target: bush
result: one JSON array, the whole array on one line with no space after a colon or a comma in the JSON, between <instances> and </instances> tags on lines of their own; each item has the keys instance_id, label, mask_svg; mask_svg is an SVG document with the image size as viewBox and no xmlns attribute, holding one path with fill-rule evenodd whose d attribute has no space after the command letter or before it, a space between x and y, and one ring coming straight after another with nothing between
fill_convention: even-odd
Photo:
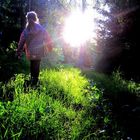
<instances>
[{"instance_id":1,"label":"bush","mask_svg":"<svg viewBox=\"0 0 140 140\"><path fill-rule=\"evenodd\" d=\"M15 73L20 73L22 72L27 73L29 72L28 68L29 70L29 63L26 59L26 57L24 54L21 59L22 60L18 60L16 56L15 56L17 45L17 43L13 41L10 45L6 50L3 48L0 49L0 72L1 74L0 81L5 81L7 82L10 78L14 76Z\"/></svg>"}]
</instances>

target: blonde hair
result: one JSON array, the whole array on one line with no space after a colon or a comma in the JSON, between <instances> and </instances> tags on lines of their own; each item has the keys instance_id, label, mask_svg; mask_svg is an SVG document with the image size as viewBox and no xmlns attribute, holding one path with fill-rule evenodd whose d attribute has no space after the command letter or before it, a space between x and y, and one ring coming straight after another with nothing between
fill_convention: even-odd
<instances>
[{"instance_id":1,"label":"blonde hair","mask_svg":"<svg viewBox=\"0 0 140 140\"><path fill-rule=\"evenodd\" d=\"M31 27L29 26L31 26L35 23L39 23L39 19L36 12L32 11L28 12L27 11L26 17L27 23L26 24L26 28L30 27L29 28Z\"/></svg>"}]
</instances>

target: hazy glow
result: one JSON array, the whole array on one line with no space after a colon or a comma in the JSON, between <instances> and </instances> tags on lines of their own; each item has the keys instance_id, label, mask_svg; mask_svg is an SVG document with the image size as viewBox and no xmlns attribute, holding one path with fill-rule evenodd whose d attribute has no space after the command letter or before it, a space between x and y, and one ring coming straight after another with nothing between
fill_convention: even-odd
<instances>
[{"instance_id":1,"label":"hazy glow","mask_svg":"<svg viewBox=\"0 0 140 140\"><path fill-rule=\"evenodd\" d=\"M78 11L77 12L73 12L69 18L68 16L68 19L66 21L63 33L63 37L67 43L69 43L71 46L76 47L77 47L84 43L88 40L92 38L93 34L94 27L95 27L92 16L91 17L90 12L86 12L83 14L82 12Z\"/></svg>"},{"instance_id":2,"label":"hazy glow","mask_svg":"<svg viewBox=\"0 0 140 140\"><path fill-rule=\"evenodd\" d=\"M110 7L106 4L101 4L100 7L100 9L102 9L108 12L110 12Z\"/></svg>"},{"instance_id":3,"label":"hazy glow","mask_svg":"<svg viewBox=\"0 0 140 140\"><path fill-rule=\"evenodd\" d=\"M100 13L95 9L94 10L92 6L94 1L88 0L88 6L87 6L85 11L84 12L78 11L78 10L72 13L66 20L63 32L63 36L64 40L72 46L74 47L78 47L82 44L86 43L86 41L93 40L97 38L96 31L97 27L97 23L95 19L101 20L104 21L108 20L108 17L105 16ZM100 9L107 11L105 12L110 12L110 9L108 5L104 4L100 4Z\"/></svg>"}]
</instances>

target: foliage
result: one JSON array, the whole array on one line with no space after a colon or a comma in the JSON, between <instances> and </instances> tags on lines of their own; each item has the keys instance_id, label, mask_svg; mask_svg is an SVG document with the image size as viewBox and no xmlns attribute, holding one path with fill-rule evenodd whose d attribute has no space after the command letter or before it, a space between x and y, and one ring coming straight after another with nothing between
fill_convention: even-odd
<instances>
[{"instance_id":1,"label":"foliage","mask_svg":"<svg viewBox=\"0 0 140 140\"><path fill-rule=\"evenodd\" d=\"M11 79L7 84L1 83L1 95L2 95L0 103L0 138L3 139L42 139L92 139L101 139L120 138L124 135L116 132L121 129L118 127L114 127L116 123L112 121L110 109L111 109L111 106L107 100L103 99L103 94L95 85L91 85L85 77L81 75L80 71L76 69L61 69L57 70L45 70L41 72L40 77L40 83L37 88L33 88L29 87L27 91L24 88L24 81L29 77L21 74L16 75L15 78ZM11 97L5 95L9 94L12 95L12 100L9 100Z\"/></svg>"},{"instance_id":2,"label":"foliage","mask_svg":"<svg viewBox=\"0 0 140 140\"><path fill-rule=\"evenodd\" d=\"M15 57L15 49L18 47L16 42L19 37L20 29L24 28L25 21L24 17L28 10L34 10L39 14L40 20L51 34L54 40L56 46L63 47L58 42L61 37L59 33L63 26L64 17L76 6L76 1L54 0L41 1L33 0L29 1L25 0L20 1L18 0L0 0L0 7L0 71L1 75L0 80L5 82L0 82L0 139L77 139L96 139L116 139L118 140L124 138L125 130L119 127L112 115L112 103L107 99L108 95L116 105L123 105L129 98L129 103L132 101L134 96L140 96L140 84L133 81L133 79L128 81L124 79L119 71L115 72L110 76L108 76L94 72L88 72L88 79L82 75L80 71L76 69L64 69L63 65L61 65L64 60L61 48L55 48L53 52L44 59L42 63L42 68L46 69L46 65L55 69L49 70L43 70L40 74L40 82L37 88L30 87L24 90L24 82L29 79L29 75L17 74L22 72L27 73L28 65L24 54L21 60L17 60ZM94 60L98 65L97 71L100 67L103 71L111 67L111 70L121 65L121 69L126 70L126 75L131 77L131 74L137 74L136 79L140 69L133 63L139 60L139 40L136 36L139 32L139 13L138 0L119 1L119 0L101 1L98 0L94 7L104 16L108 17L108 21L97 20L98 25L99 25L97 45L88 43L89 48L95 52L97 56L100 56L99 60ZM108 4L111 8L110 14L99 6ZM83 0L83 8L86 8L86 0ZM8 79L15 74L15 76L10 80ZM97 48L97 54L95 51Z\"/></svg>"},{"instance_id":3,"label":"foliage","mask_svg":"<svg viewBox=\"0 0 140 140\"><path fill-rule=\"evenodd\" d=\"M108 20L104 21L103 20L103 19L97 21L97 22L99 26L99 31L98 43L97 47L98 47L102 54L99 54L99 59L100 59L97 64L98 70L105 72L111 72L115 70L116 68L120 68L120 70L124 72L126 77L130 79L131 79L132 76L135 80L139 81L139 68L137 68L137 64L133 64L138 60L139 60L139 53L138 55L139 49L139 41L136 35L137 33L138 35L140 30L139 25L140 21L139 14L140 9L139 6L140 4L138 0L134 0L134 1L130 0L126 1L122 0L123 1L116 0L112 0L110 1L98 1L95 7L103 16L108 17ZM110 8L110 12L106 11L99 6L104 5L104 6L108 5ZM128 63L129 60L129 65Z\"/></svg>"},{"instance_id":4,"label":"foliage","mask_svg":"<svg viewBox=\"0 0 140 140\"><path fill-rule=\"evenodd\" d=\"M7 48L6 50L1 47L0 52L0 72L1 74L0 81L7 81L13 76L14 76L15 73L19 73L23 72L27 73L29 72L28 67L29 67L29 63L26 59L26 57L24 54L21 59L22 60L18 60L18 59L15 54L16 54L17 43L14 40Z\"/></svg>"},{"instance_id":5,"label":"foliage","mask_svg":"<svg viewBox=\"0 0 140 140\"><path fill-rule=\"evenodd\" d=\"M36 0L29 0L31 1L23 0L22 1L16 0L15 1L9 0L0 0L0 21L1 19L0 28L0 45L5 51L9 45L13 41L18 41L21 30L25 27L25 15L27 11L32 10L37 12L39 16L41 24L46 27L51 35L56 47L61 39L61 32L63 28L64 23L64 19L70 14L70 12L78 6L82 6L83 12L89 6L93 7L103 17L106 17L107 19L105 22L103 18L96 19L96 23L98 24L97 39L97 44L92 43L87 44L88 48L93 51L92 52L93 57L91 57L92 63L96 68L96 70L104 72L111 72L115 69L119 67L123 71L125 72L127 77L131 78L132 75L137 80L139 80L139 68L133 62L139 60L139 41L136 36L139 32L139 22L140 24L139 17L139 0L129 0L125 1L113 0L108 1L104 0L93 1L91 2L85 0L79 1L74 0L70 1L62 0L40 0L42 1ZM110 13L104 8L102 8L106 6L110 7ZM127 61L131 62L128 65ZM133 71L133 73L130 72Z\"/></svg>"},{"instance_id":6,"label":"foliage","mask_svg":"<svg viewBox=\"0 0 140 140\"><path fill-rule=\"evenodd\" d=\"M94 72L90 71L92 72L84 72L90 80L91 84L95 85L104 92L104 97L111 99L114 103L114 105L119 106L126 104L132 104L130 103L135 102L135 99L140 96L140 84L139 82L135 82L133 79L129 80L126 80L124 77L123 72L122 74L119 70L112 72L112 75L107 75L102 73Z\"/></svg>"},{"instance_id":7,"label":"foliage","mask_svg":"<svg viewBox=\"0 0 140 140\"><path fill-rule=\"evenodd\" d=\"M62 51L62 48L54 48L52 52L50 52L47 56L42 59L41 63L41 67L42 69L51 68L56 68L63 64L64 58Z\"/></svg>"}]
</instances>

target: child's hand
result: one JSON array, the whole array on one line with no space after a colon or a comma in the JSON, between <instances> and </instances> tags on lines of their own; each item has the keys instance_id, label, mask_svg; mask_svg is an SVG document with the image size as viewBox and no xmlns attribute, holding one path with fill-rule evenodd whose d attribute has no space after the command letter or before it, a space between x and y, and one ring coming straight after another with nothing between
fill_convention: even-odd
<instances>
[{"instance_id":1,"label":"child's hand","mask_svg":"<svg viewBox=\"0 0 140 140\"><path fill-rule=\"evenodd\" d=\"M21 53L17 52L16 51L15 57L20 60L22 55Z\"/></svg>"}]
</instances>

